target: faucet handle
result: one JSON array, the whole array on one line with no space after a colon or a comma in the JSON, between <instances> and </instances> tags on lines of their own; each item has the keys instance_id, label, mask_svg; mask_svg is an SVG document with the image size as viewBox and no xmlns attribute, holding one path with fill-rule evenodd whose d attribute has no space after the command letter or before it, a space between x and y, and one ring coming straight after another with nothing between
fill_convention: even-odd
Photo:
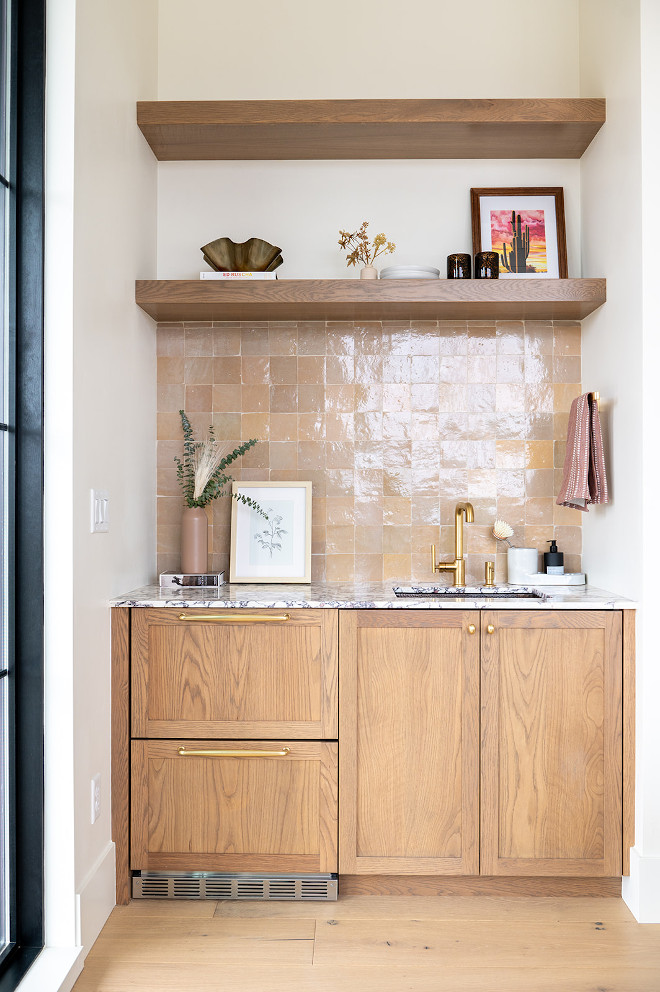
<instances>
[{"instance_id":1,"label":"faucet handle","mask_svg":"<svg viewBox=\"0 0 660 992\"><path fill-rule=\"evenodd\" d=\"M434 576L436 572L435 551L435 544L431 544L431 567L432 573Z\"/></svg>"}]
</instances>

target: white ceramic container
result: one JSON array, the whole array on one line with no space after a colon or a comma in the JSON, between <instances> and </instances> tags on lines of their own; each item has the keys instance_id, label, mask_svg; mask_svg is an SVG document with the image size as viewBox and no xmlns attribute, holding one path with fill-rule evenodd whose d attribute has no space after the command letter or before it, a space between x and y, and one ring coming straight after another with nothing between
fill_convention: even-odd
<instances>
[{"instance_id":1,"label":"white ceramic container","mask_svg":"<svg viewBox=\"0 0 660 992\"><path fill-rule=\"evenodd\" d=\"M508 582L514 584L524 584L529 577L538 574L538 551L534 548L521 548L515 547L508 549L507 555L508 563Z\"/></svg>"}]
</instances>

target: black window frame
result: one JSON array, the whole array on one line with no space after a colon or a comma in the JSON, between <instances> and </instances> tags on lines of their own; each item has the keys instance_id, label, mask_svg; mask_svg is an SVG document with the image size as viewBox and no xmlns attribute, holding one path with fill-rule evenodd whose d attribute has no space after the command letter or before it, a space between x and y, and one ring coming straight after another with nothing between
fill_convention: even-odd
<instances>
[{"instance_id":1,"label":"black window frame","mask_svg":"<svg viewBox=\"0 0 660 992\"><path fill-rule=\"evenodd\" d=\"M9 802L10 944L0 962L0 992L13 991L44 945L44 619L43 560L43 394L45 77L46 0L5 0L10 13L11 46L10 87L9 223L10 227L8 288L9 304L9 419L7 437L9 447L8 594Z\"/></svg>"}]
</instances>

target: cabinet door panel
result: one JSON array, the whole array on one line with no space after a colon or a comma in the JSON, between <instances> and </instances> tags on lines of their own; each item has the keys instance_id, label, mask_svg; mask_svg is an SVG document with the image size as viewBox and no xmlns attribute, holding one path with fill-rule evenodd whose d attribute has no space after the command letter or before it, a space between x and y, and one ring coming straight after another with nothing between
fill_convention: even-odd
<instances>
[{"instance_id":1,"label":"cabinet door panel","mask_svg":"<svg viewBox=\"0 0 660 992\"><path fill-rule=\"evenodd\" d=\"M341 871L350 874L469 874L478 872L478 634L467 634L468 624L479 624L478 616L465 612L398 611L393 623L392 611L343 611L340 616L341 670Z\"/></svg>"},{"instance_id":2,"label":"cabinet door panel","mask_svg":"<svg viewBox=\"0 0 660 992\"><path fill-rule=\"evenodd\" d=\"M324 742L198 741L134 741L132 747L132 814L131 865L132 869L300 872L333 872L337 870L337 744ZM180 756L181 746L188 750L228 750L273 752L273 757ZM285 756L275 754L285 748L290 749Z\"/></svg>"},{"instance_id":3,"label":"cabinet door panel","mask_svg":"<svg viewBox=\"0 0 660 992\"><path fill-rule=\"evenodd\" d=\"M328 610L185 610L186 620L179 619L182 611L165 609L134 610L133 629L133 707L132 728L134 737L260 737L333 738L337 736L337 612ZM273 621L270 617L287 617Z\"/></svg>"},{"instance_id":4,"label":"cabinet door panel","mask_svg":"<svg viewBox=\"0 0 660 992\"><path fill-rule=\"evenodd\" d=\"M621 873L621 615L613 612L503 611L484 615L482 629L482 814L481 873L493 875L616 875Z\"/></svg>"}]
</instances>

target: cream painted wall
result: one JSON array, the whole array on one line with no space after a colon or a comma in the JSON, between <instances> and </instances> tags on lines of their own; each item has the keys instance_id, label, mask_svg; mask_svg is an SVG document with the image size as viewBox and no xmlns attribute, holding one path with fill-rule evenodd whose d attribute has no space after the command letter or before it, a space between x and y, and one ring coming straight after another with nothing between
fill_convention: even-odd
<instances>
[{"instance_id":1,"label":"cream painted wall","mask_svg":"<svg viewBox=\"0 0 660 992\"><path fill-rule=\"evenodd\" d=\"M46 315L46 803L46 943L60 947L85 942L87 951L114 902L110 816L110 597L152 578L155 552L155 339L153 323L134 306L134 278L152 273L155 267L156 163L135 125L135 100L156 97L157 51L157 0L53 0L48 6L49 49L47 87ZM90 535L90 487L106 489L110 495L110 533ZM95 825L90 824L90 779L98 771L102 778L102 813ZM40 976L42 992L60 984Z\"/></svg>"},{"instance_id":2,"label":"cream painted wall","mask_svg":"<svg viewBox=\"0 0 660 992\"><path fill-rule=\"evenodd\" d=\"M561 186L565 188L569 273L579 276L580 254L579 210L580 180L579 162L571 160L489 161L453 161L297 162L185 162L158 164L158 278L197 278L207 268L198 249L207 242L226 235L239 242L256 235L282 247L284 263L279 272L282 278L358 278L358 269L346 267L345 255L337 246L339 229L354 230L367 218L373 235L383 230L397 245L396 254L379 259L379 264L421 264L437 266L444 278L448 253L472 250L470 219L470 186Z\"/></svg>"},{"instance_id":3,"label":"cream painted wall","mask_svg":"<svg viewBox=\"0 0 660 992\"><path fill-rule=\"evenodd\" d=\"M245 5L218 4L210 0L188 0L183 18L180 0L159 0L159 99L238 99L571 96L578 93L578 1L561 0L546 7L506 0L497 4L480 0L467 6L444 0L412 0L401 17L401 4L392 0L338 1L326 6L295 0L277 5L261 0ZM391 263L436 265L444 275L446 254L471 250L469 195L470 185L563 185L566 189L570 273L579 276L579 164L575 162L428 162L163 163L159 165L158 278L195 278L204 267L198 248L224 234L238 241L256 235L283 247L282 278L343 277L349 274L336 244L339 228L352 229L368 218L373 234L383 230L399 247Z\"/></svg>"},{"instance_id":4,"label":"cream painted wall","mask_svg":"<svg viewBox=\"0 0 660 992\"><path fill-rule=\"evenodd\" d=\"M254 0L246 4L219 3L213 0L159 0L159 100L468 97L558 97L578 95L578 0L554 0L549 4L524 3L519 0L473 0L467 4L448 0L362 0L335 0L327 4L306 0Z\"/></svg>"},{"instance_id":5,"label":"cream painted wall","mask_svg":"<svg viewBox=\"0 0 660 992\"><path fill-rule=\"evenodd\" d=\"M652 533L660 483L657 432L657 371L660 366L658 335L660 289L655 262L660 206L657 179L660 68L656 57L660 38L660 14L656 0L621 0L604 5L596 0L581 0L581 86L584 93L602 92L608 100L608 122L582 159L582 233L583 265L608 277L608 304L583 323L582 353L584 386L601 390L612 488L610 505L590 511L583 529L583 548L590 581L638 599L636 837L629 878L624 879L624 897L640 922L660 922L660 727L657 716L660 705L660 668L658 664L657 608L651 598L657 585L657 552Z\"/></svg>"},{"instance_id":6,"label":"cream painted wall","mask_svg":"<svg viewBox=\"0 0 660 992\"><path fill-rule=\"evenodd\" d=\"M155 160L135 125L135 100L156 96L156 0L77 0L74 250L73 540L74 544L74 710L76 757L76 879L80 882L101 854L110 837L110 672L108 599L152 577L155 551L155 336L153 323L134 306L134 279L153 271L155 218ZM92 486L110 492L110 533L90 535L89 506ZM101 771L104 805L100 821L90 826L90 778Z\"/></svg>"}]
</instances>

